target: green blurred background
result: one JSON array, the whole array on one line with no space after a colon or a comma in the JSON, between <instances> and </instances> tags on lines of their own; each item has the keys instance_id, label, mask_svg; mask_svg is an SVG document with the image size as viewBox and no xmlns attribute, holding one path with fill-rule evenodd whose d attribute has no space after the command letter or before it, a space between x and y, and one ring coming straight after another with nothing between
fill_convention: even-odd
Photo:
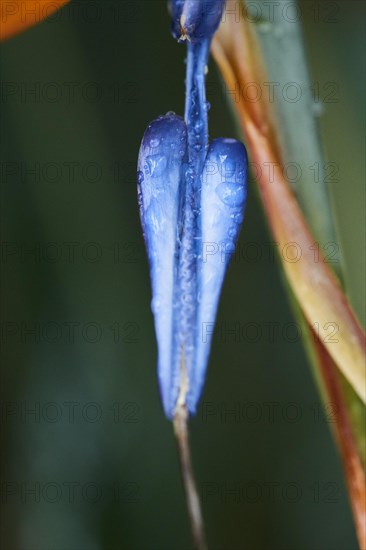
<instances>
[{"instance_id":1,"label":"green blurred background","mask_svg":"<svg viewBox=\"0 0 366 550\"><path fill-rule=\"evenodd\" d=\"M168 110L183 113L185 48L172 41L165 1L132 2L112 0L105 2L74 1L49 20L4 44L2 48L2 339L2 547L7 550L191 549L191 540L172 429L162 414L156 379L156 348L150 304L149 277L137 208L135 170L139 144L148 122ZM222 297L205 390L197 416L191 423L192 453L211 549L356 549L357 545L340 462L331 434L333 412L330 404L324 414L294 321L276 259L269 253L271 238L252 183L238 255L230 266ZM328 160L338 163L340 177L331 187L352 303L364 323L364 304L364 134L363 80L359 70L364 64L364 7L362 2L320 2L320 10L336 7L336 18L314 17L313 2L301 2L303 24L313 83L318 82L323 100L329 83L337 84L337 102L325 104L321 124ZM211 137L235 135L235 127L216 68L211 61L208 79Z\"/></svg>"}]
</instances>

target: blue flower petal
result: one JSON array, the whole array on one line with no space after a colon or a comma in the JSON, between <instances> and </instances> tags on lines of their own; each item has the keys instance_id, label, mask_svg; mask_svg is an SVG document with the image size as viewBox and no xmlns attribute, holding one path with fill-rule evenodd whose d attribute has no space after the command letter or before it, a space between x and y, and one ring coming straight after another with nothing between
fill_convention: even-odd
<instances>
[{"instance_id":1,"label":"blue flower petal","mask_svg":"<svg viewBox=\"0 0 366 550\"><path fill-rule=\"evenodd\" d=\"M175 358L176 334L175 311L172 305L177 302L175 283L177 279L179 244L181 229L182 198L184 194L184 175L187 150L187 132L183 119L173 114L168 114L157 119L149 125L143 137L138 160L138 190L140 214L149 260L153 299L152 303L158 347L158 378L165 414L171 419L177 399L180 381L179 363Z\"/></svg>"},{"instance_id":2,"label":"blue flower petal","mask_svg":"<svg viewBox=\"0 0 366 550\"><path fill-rule=\"evenodd\" d=\"M198 294L197 299L198 307L196 333L195 360L192 370L188 371L189 389L187 396L187 405L191 414L195 413L198 401L202 391L205 378L212 336L220 294L226 270L236 244L244 214L247 191L247 155L244 145L237 140L220 138L213 141L209 147L202 176L201 203L201 211L198 225L199 229L200 247L197 270L198 274Z\"/></svg>"}]
</instances>

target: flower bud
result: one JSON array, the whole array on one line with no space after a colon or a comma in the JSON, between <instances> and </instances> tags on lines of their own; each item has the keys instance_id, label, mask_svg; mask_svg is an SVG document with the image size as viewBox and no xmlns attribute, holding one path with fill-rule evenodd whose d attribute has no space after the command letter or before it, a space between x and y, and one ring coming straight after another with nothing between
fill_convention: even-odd
<instances>
[{"instance_id":1,"label":"flower bud","mask_svg":"<svg viewBox=\"0 0 366 550\"><path fill-rule=\"evenodd\" d=\"M210 39L218 28L221 18L225 2L225 0L170 0L170 9L172 20L172 34L178 41L188 40L194 43L206 39Z\"/></svg>"}]
</instances>

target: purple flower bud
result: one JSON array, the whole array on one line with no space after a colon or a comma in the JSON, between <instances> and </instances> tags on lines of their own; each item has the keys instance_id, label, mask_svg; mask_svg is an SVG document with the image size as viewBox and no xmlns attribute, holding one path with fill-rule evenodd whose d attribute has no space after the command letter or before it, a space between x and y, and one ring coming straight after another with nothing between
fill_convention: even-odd
<instances>
[{"instance_id":1,"label":"purple flower bud","mask_svg":"<svg viewBox=\"0 0 366 550\"><path fill-rule=\"evenodd\" d=\"M227 266L232 255L242 222L246 199L247 159L245 147L236 140L219 138L208 144L208 122L205 89L205 72L211 39L219 24L225 0L172 0L170 4L173 23L173 33L178 40L188 39L185 121L172 113L160 117L149 125L142 140L138 163L138 186L140 213L149 260L153 299L152 303L158 347L158 378L165 414L170 420L174 416L178 398L185 403L190 414L194 414L203 388L218 303Z\"/></svg>"},{"instance_id":2,"label":"purple flower bud","mask_svg":"<svg viewBox=\"0 0 366 550\"><path fill-rule=\"evenodd\" d=\"M187 39L192 42L202 41L204 39L211 38L219 26L225 2L225 0L171 0L170 4L170 8L172 19L172 34L177 40L182 41Z\"/></svg>"},{"instance_id":3,"label":"purple flower bud","mask_svg":"<svg viewBox=\"0 0 366 550\"><path fill-rule=\"evenodd\" d=\"M200 179L202 188L198 189L196 222L183 238L183 218L188 215L183 203L189 178L187 167L187 135L185 123L180 117L170 114L156 120L150 124L143 138L138 161L138 186L140 213L149 259L153 298L152 303L158 346L158 378L165 413L168 418L173 417L181 384L181 366L184 362L187 386L187 406L190 413L194 414L201 394L205 378L212 334L221 289L226 269L234 249L242 221L246 198L247 159L245 148L240 142L230 139L215 139L210 146Z\"/></svg>"}]
</instances>

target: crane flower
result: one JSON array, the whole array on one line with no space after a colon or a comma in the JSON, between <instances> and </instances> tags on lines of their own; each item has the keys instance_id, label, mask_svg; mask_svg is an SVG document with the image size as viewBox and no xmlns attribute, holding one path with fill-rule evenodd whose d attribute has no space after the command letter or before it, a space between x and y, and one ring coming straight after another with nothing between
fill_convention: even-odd
<instances>
[{"instance_id":1,"label":"crane flower","mask_svg":"<svg viewBox=\"0 0 366 550\"><path fill-rule=\"evenodd\" d=\"M205 77L211 39L220 21L224 2L187 1L171 1L172 34L179 41L186 40L187 52L186 102L184 119L171 112L159 117L148 126L141 144L138 162L138 191L140 214L149 261L152 289L152 304L158 348L158 377L163 407L167 418L173 419L178 403L183 404L191 415L195 414L206 376L212 333L206 335L205 327L214 325L224 276L238 237L243 219L247 193L247 154L243 144L235 139L218 138L209 143L208 134L208 105L205 92Z\"/></svg>"}]
</instances>

